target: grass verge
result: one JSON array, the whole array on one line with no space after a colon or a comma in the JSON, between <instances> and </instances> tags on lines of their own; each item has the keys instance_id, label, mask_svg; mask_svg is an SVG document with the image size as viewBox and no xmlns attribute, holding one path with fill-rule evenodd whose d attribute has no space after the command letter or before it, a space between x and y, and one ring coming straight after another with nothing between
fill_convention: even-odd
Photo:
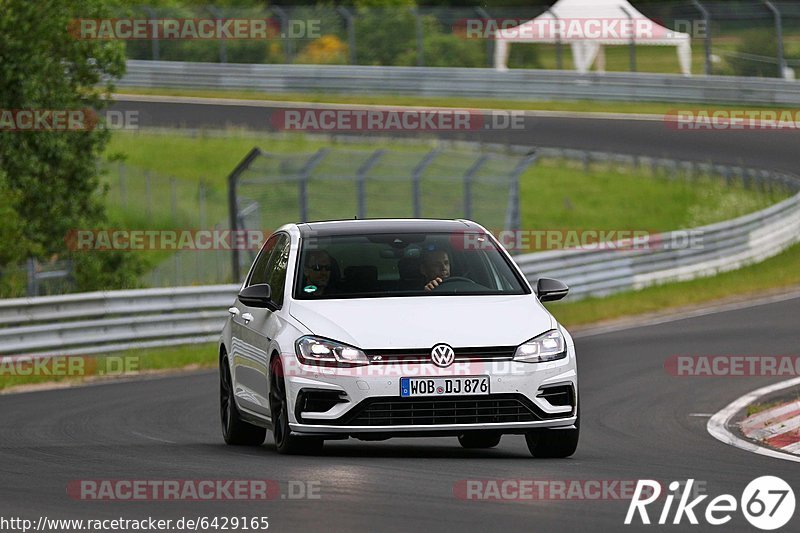
<instances>
[{"instance_id":1,"label":"grass verge","mask_svg":"<svg viewBox=\"0 0 800 533\"><path fill-rule=\"evenodd\" d=\"M66 382L77 383L155 373L161 371L194 368L214 368L217 363L217 346L213 343L130 350L105 355L55 357L49 360L44 360L39 366L28 361L0 361L0 391L18 386Z\"/></svg>"},{"instance_id":2,"label":"grass verge","mask_svg":"<svg viewBox=\"0 0 800 533\"><path fill-rule=\"evenodd\" d=\"M116 94L174 96L291 102L402 106L510 110L553 111L585 113L617 113L662 115L680 109L704 109L708 108L733 110L745 108L755 108L780 111L793 108L778 108L773 106L737 105L726 105L718 104L708 105L662 102L590 101L574 100L553 101L547 100L522 100L487 98L421 97L398 95L349 95L330 93L275 93L241 90L230 90L154 88L141 88L125 87L118 90Z\"/></svg>"}]
</instances>

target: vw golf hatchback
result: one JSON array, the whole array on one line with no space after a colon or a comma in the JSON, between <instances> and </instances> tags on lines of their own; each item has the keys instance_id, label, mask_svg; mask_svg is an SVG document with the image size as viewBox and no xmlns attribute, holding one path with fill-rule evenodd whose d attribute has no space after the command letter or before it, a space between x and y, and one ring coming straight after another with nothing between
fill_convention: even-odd
<instances>
[{"instance_id":1,"label":"vw golf hatchback","mask_svg":"<svg viewBox=\"0 0 800 533\"><path fill-rule=\"evenodd\" d=\"M380 440L400 436L455 436L464 448L489 448L497 445L504 434L524 435L531 454L538 457L568 457L575 452L580 434L576 358L573 340L541 303L565 297L569 288L557 280L540 278L533 288L509 255L488 231L470 220L351 220L284 225L267 240L250 269L222 331L219 350L221 422L227 444L261 445L270 428L279 453L317 453L326 439Z\"/></svg>"}]
</instances>

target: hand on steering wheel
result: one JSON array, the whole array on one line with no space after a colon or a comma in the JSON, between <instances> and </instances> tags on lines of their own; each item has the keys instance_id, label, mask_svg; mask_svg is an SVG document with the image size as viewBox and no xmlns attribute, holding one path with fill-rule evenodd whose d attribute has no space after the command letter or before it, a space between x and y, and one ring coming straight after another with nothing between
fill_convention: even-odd
<instances>
[{"instance_id":1,"label":"hand on steering wheel","mask_svg":"<svg viewBox=\"0 0 800 533\"><path fill-rule=\"evenodd\" d=\"M468 278L460 276L451 276L453 277L444 278L438 277L432 280L428 283L424 287L426 291L431 291L447 283L455 281L465 281L471 283L476 283L474 281Z\"/></svg>"}]
</instances>

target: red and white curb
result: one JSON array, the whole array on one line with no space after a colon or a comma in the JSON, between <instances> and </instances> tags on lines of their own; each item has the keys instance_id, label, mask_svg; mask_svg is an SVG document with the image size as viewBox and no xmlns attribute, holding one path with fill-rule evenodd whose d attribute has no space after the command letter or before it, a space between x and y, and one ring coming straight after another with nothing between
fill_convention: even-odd
<instances>
[{"instance_id":1,"label":"red and white curb","mask_svg":"<svg viewBox=\"0 0 800 533\"><path fill-rule=\"evenodd\" d=\"M711 417L707 425L708 432L715 438L725 443L753 453L800 463L800 401L791 402L749 417L740 423L740 427L745 435L775 448L764 446L734 434L729 428L731 419L749 405L756 403L763 397L785 389L800 385L800 377L761 388L739 398Z\"/></svg>"},{"instance_id":2,"label":"red and white curb","mask_svg":"<svg viewBox=\"0 0 800 533\"><path fill-rule=\"evenodd\" d=\"M798 400L765 410L747 418L739 424L744 435L751 439L773 448L780 449L786 453L800 454L800 400Z\"/></svg>"}]
</instances>

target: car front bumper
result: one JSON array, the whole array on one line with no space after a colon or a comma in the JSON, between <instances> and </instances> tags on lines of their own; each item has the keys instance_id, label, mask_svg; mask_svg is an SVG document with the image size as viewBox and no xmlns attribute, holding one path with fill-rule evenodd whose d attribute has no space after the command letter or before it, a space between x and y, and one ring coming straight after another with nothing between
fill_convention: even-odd
<instances>
[{"instance_id":1,"label":"car front bumper","mask_svg":"<svg viewBox=\"0 0 800 533\"><path fill-rule=\"evenodd\" d=\"M344 369L324 369L289 361L293 370L285 375L290 414L290 429L294 434L335 435L382 434L404 436L435 434L445 435L477 430L520 433L539 428L572 428L576 422L578 396L577 377L574 346L568 346L565 359L544 363L525 363L510 361L481 361L457 362L447 369L437 367L431 363L419 363L404 365L373 365ZM438 423L427 416L409 423L393 423L389 425L359 423L358 412L371 402L384 402L402 406L411 399L400 397L400 380L404 377L445 377L488 376L490 380L490 394L482 396L459 397L462 401L477 400L516 399L536 415L521 422L504 420L494 422L483 420L477 423ZM324 391L342 398L341 402L322 412L309 412L297 407L301 391ZM571 406L553 405L540 394L549 387L572 387ZM449 403L454 397L436 395L428 397L415 397L413 401Z\"/></svg>"}]
</instances>

